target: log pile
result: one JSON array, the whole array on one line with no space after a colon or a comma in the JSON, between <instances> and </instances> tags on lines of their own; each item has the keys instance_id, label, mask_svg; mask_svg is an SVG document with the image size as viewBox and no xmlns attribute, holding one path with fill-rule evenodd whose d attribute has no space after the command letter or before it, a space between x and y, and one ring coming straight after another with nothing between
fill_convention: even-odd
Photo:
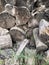
<instances>
[{"instance_id":1,"label":"log pile","mask_svg":"<svg viewBox=\"0 0 49 65\"><path fill-rule=\"evenodd\" d=\"M49 0L0 0L0 52L1 50L0 55L0 61L1 59L0 65L23 65L25 63L27 65L41 65L45 63L49 60ZM22 57L23 55L28 56L26 55L30 56L30 52L33 56L26 59L27 58L16 58L18 57L22 54L20 53L23 53ZM42 55L42 59L38 59L37 56L35 59L34 55L36 56L38 55ZM3 64L1 63L2 61L3 63ZM33 64L31 63L34 62Z\"/></svg>"}]
</instances>

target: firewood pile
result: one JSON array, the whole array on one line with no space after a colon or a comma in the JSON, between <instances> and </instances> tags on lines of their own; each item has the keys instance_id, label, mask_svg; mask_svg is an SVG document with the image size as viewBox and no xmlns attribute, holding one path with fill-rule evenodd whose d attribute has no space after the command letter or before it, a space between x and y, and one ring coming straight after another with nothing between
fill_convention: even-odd
<instances>
[{"instance_id":1,"label":"firewood pile","mask_svg":"<svg viewBox=\"0 0 49 65\"><path fill-rule=\"evenodd\" d=\"M0 0L0 65L44 65L42 64L47 63L48 60L49 62L49 0ZM18 58L21 54L22 53L27 57L29 54L29 57L31 53L32 55L32 57L27 58L28 59L24 58ZM33 57L38 55L42 55L42 59L38 59L37 57L35 57L37 58ZM47 65L49 65L48 63Z\"/></svg>"}]
</instances>

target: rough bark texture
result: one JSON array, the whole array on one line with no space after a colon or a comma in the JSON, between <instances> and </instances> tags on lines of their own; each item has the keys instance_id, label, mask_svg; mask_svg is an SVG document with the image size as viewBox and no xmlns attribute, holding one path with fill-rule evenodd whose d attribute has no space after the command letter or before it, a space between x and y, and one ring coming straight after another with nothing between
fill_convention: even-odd
<instances>
[{"instance_id":1,"label":"rough bark texture","mask_svg":"<svg viewBox=\"0 0 49 65\"><path fill-rule=\"evenodd\" d=\"M49 0L0 0L0 65L46 65L44 64L49 65L48 60L49 62Z\"/></svg>"}]
</instances>

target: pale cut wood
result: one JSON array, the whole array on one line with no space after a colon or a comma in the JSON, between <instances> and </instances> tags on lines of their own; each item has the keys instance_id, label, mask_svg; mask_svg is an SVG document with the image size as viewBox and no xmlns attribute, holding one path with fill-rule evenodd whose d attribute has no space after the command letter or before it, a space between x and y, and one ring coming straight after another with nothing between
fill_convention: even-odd
<instances>
[{"instance_id":1,"label":"pale cut wood","mask_svg":"<svg viewBox=\"0 0 49 65\"><path fill-rule=\"evenodd\" d=\"M39 35L43 35L47 34L49 37L49 22L44 19L42 19L39 24Z\"/></svg>"},{"instance_id":2,"label":"pale cut wood","mask_svg":"<svg viewBox=\"0 0 49 65\"><path fill-rule=\"evenodd\" d=\"M44 43L49 47L49 22L44 19L42 19L39 24L39 34L40 40Z\"/></svg>"},{"instance_id":3,"label":"pale cut wood","mask_svg":"<svg viewBox=\"0 0 49 65\"><path fill-rule=\"evenodd\" d=\"M29 42L29 40L28 39L24 39L21 44L16 53L14 57L14 62L15 60L14 64L16 64L16 60L18 60L18 58L21 53L24 49L25 47ZM15 57L16 55L16 59Z\"/></svg>"},{"instance_id":4,"label":"pale cut wood","mask_svg":"<svg viewBox=\"0 0 49 65\"><path fill-rule=\"evenodd\" d=\"M6 29L4 29L0 27L0 48L12 47L12 42L10 34L7 32L10 32Z\"/></svg>"},{"instance_id":5,"label":"pale cut wood","mask_svg":"<svg viewBox=\"0 0 49 65\"><path fill-rule=\"evenodd\" d=\"M29 42L29 40L25 39L24 39L21 44L16 53L16 56L19 56L25 47Z\"/></svg>"}]
</instances>

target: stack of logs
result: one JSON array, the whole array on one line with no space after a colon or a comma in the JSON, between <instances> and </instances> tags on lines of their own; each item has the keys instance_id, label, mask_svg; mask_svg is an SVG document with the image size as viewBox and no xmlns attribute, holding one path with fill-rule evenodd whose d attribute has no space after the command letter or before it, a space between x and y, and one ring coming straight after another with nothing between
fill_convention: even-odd
<instances>
[{"instance_id":1,"label":"stack of logs","mask_svg":"<svg viewBox=\"0 0 49 65\"><path fill-rule=\"evenodd\" d=\"M27 65L41 65L45 63L49 60L49 0L0 0L0 65L23 65L25 63ZM23 50L23 54L26 56L30 56L28 55L32 54L32 57L29 57L28 59L22 58L24 59L20 58L17 60L15 59L15 55L18 55L19 56ZM33 57L38 55L42 55L42 59L39 60L37 57L35 57L37 58ZM14 58L13 56L14 54Z\"/></svg>"}]
</instances>

